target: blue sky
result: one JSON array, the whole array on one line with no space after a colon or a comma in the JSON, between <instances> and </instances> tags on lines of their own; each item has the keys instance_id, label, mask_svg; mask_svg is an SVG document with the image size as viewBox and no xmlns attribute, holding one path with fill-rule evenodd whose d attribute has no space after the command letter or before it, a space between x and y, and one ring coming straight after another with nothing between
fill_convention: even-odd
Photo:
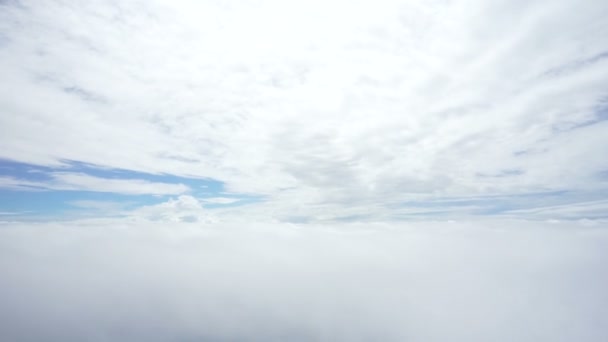
<instances>
[{"instance_id":1,"label":"blue sky","mask_svg":"<svg viewBox=\"0 0 608 342\"><path fill-rule=\"evenodd\" d=\"M205 204L208 209L241 205L259 200L253 196L225 192L223 184L217 181L146 173L126 170L102 168L77 162L63 161L62 167L48 167L5 160L0 160L0 178L2 182L0 193L0 210L4 218L18 219L23 218L52 218L57 219L90 217L92 215L123 215L129 210L144 206L150 206L165 202L173 197L181 195L193 196ZM57 179L76 174L78 182L73 182ZM103 186L117 180L125 182L116 186ZM136 184L134 189L124 185L129 182Z\"/></svg>"}]
</instances>

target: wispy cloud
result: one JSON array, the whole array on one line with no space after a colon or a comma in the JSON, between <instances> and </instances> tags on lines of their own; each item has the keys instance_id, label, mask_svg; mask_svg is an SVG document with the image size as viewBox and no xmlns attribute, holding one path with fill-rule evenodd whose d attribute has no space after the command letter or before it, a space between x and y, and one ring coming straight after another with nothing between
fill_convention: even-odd
<instances>
[{"instance_id":1,"label":"wispy cloud","mask_svg":"<svg viewBox=\"0 0 608 342\"><path fill-rule=\"evenodd\" d=\"M268 212L285 217L305 206L306 216L320 218L332 213L381 216L384 209L405 201L458 197L509 195L568 190L572 193L607 187L594 176L608 169L608 158L598 157L598 149L608 145L608 122L599 107L608 94L606 1L598 1L422 1L309 1L296 4L275 0L208 2L180 0L169 3L158 1L108 1L73 4L51 1L33 4L4 3L0 9L1 56L0 121L0 157L41 165L55 165L62 160L76 160L106 167L190 177L204 177L224 182L228 191L262 195L268 199ZM101 186L74 174L58 182L87 184L97 189ZM173 186L147 192L180 193L184 190ZM121 182L113 186L137 190Z\"/></svg>"},{"instance_id":2,"label":"wispy cloud","mask_svg":"<svg viewBox=\"0 0 608 342\"><path fill-rule=\"evenodd\" d=\"M608 218L608 200L599 200L595 201L591 201L558 205L512 210L506 212L507 215L520 216L524 215L528 217L536 217L546 219L556 219L560 218L573 219L579 218L596 219L596 218L603 219Z\"/></svg>"},{"instance_id":3,"label":"wispy cloud","mask_svg":"<svg viewBox=\"0 0 608 342\"><path fill-rule=\"evenodd\" d=\"M175 195L185 193L191 189L183 184L177 184L154 182L138 179L116 179L96 177L80 173L60 172L54 172L49 174L50 180L46 181L36 181L20 179L12 177L0 177L0 188L27 191L56 190L71 191L88 191L103 192L132 195Z\"/></svg>"},{"instance_id":4,"label":"wispy cloud","mask_svg":"<svg viewBox=\"0 0 608 342\"><path fill-rule=\"evenodd\" d=\"M211 198L206 198L202 199L203 202L213 204L232 204L240 201L243 200L239 198L223 197L209 197Z\"/></svg>"}]
</instances>

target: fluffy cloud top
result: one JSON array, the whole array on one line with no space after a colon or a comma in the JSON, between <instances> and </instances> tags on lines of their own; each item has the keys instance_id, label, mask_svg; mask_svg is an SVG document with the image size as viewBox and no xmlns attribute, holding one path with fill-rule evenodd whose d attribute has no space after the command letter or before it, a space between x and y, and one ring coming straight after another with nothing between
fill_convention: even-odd
<instances>
[{"instance_id":1,"label":"fluffy cloud top","mask_svg":"<svg viewBox=\"0 0 608 342\"><path fill-rule=\"evenodd\" d=\"M4 341L416 341L483 341L562 342L579 341L600 342L608 340L608 285L608 236L602 226L583 223L478 222L472 223L438 222L399 224L298 225L291 224L203 225L188 223L128 223L108 220L75 222L67 224L0 224L0 339ZM175 206L195 205L184 199Z\"/></svg>"}]
</instances>

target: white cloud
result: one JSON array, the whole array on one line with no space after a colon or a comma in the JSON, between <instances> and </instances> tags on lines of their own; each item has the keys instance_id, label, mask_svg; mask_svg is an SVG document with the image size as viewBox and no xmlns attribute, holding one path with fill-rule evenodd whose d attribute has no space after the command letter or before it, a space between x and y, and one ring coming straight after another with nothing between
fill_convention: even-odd
<instances>
[{"instance_id":1,"label":"white cloud","mask_svg":"<svg viewBox=\"0 0 608 342\"><path fill-rule=\"evenodd\" d=\"M200 200L204 202L211 204L232 204L241 201L241 199L240 198L220 197L212 197L208 198L204 198Z\"/></svg>"},{"instance_id":2,"label":"white cloud","mask_svg":"<svg viewBox=\"0 0 608 342\"><path fill-rule=\"evenodd\" d=\"M204 209L200 200L192 196L186 195L180 195L179 197L170 199L163 203L141 207L133 211L130 211L122 213L133 219L139 221L170 222L194 222L211 223L219 221L215 216Z\"/></svg>"},{"instance_id":3,"label":"white cloud","mask_svg":"<svg viewBox=\"0 0 608 342\"><path fill-rule=\"evenodd\" d=\"M28 213L26 212L16 212L2 211L1 213L0 211L0 216L7 216L22 215Z\"/></svg>"},{"instance_id":4,"label":"white cloud","mask_svg":"<svg viewBox=\"0 0 608 342\"><path fill-rule=\"evenodd\" d=\"M605 121L590 125L604 112L608 75L606 1L393 1L308 1L297 4L271 0L249 1L212 2L182 1L94 1L72 4L51 1L21 6L1 5L0 81L0 157L51 166L62 160L76 160L109 167L186 176L208 177L226 182L228 191L264 194L278 215L291 215L283 208L306 207L311 218L361 206L360 214L381 215L385 206L413 199L524 193L560 190L584 191L606 186L594 177L608 168L608 159L597 157L598 149L608 144Z\"/></svg>"},{"instance_id":5,"label":"white cloud","mask_svg":"<svg viewBox=\"0 0 608 342\"><path fill-rule=\"evenodd\" d=\"M0 340L56 340L169 341L184 340L311 341L547 341L607 341L607 324L608 236L602 227L579 223L533 223L524 221L434 222L418 223L326 225L265 224L232 225L228 224L201 225L186 223L126 223L123 219L92 222L0 224ZM197 207L187 199L175 201L173 206Z\"/></svg>"},{"instance_id":6,"label":"white cloud","mask_svg":"<svg viewBox=\"0 0 608 342\"><path fill-rule=\"evenodd\" d=\"M139 179L117 179L97 177L88 175L82 173L60 172L52 172L48 174L51 180L45 181L33 181L4 176L0 178L0 188L27 191L52 190L87 191L105 192L132 195L173 195L180 194L190 191L189 187L183 184L179 184L155 182Z\"/></svg>"},{"instance_id":7,"label":"white cloud","mask_svg":"<svg viewBox=\"0 0 608 342\"><path fill-rule=\"evenodd\" d=\"M118 201L110 201L88 200L76 200L71 202L70 200L69 205L79 208L94 210L99 212L114 213L118 210L123 209L127 206L134 204L126 202Z\"/></svg>"}]
</instances>

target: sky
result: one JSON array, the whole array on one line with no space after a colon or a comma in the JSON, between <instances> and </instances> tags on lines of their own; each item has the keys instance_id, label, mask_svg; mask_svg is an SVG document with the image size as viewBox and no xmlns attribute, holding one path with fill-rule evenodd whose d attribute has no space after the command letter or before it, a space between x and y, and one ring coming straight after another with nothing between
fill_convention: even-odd
<instances>
[{"instance_id":1,"label":"sky","mask_svg":"<svg viewBox=\"0 0 608 342\"><path fill-rule=\"evenodd\" d=\"M608 153L608 2L600 0L319 0L297 1L273 0L0 0L0 279L0 329L0 340L119 341L607 341L608 274L602 266L608 262Z\"/></svg>"},{"instance_id":2,"label":"sky","mask_svg":"<svg viewBox=\"0 0 608 342\"><path fill-rule=\"evenodd\" d=\"M8 220L55 217L128 216L133 209L186 198L214 208L222 216L285 221L397 220L420 217L493 215L547 219L547 213L567 219L605 219L608 206L608 161L602 148L608 144L608 26L604 20L608 7L604 1L338 1L113 1L1 1L0 6L0 190L2 215Z\"/></svg>"}]
</instances>

